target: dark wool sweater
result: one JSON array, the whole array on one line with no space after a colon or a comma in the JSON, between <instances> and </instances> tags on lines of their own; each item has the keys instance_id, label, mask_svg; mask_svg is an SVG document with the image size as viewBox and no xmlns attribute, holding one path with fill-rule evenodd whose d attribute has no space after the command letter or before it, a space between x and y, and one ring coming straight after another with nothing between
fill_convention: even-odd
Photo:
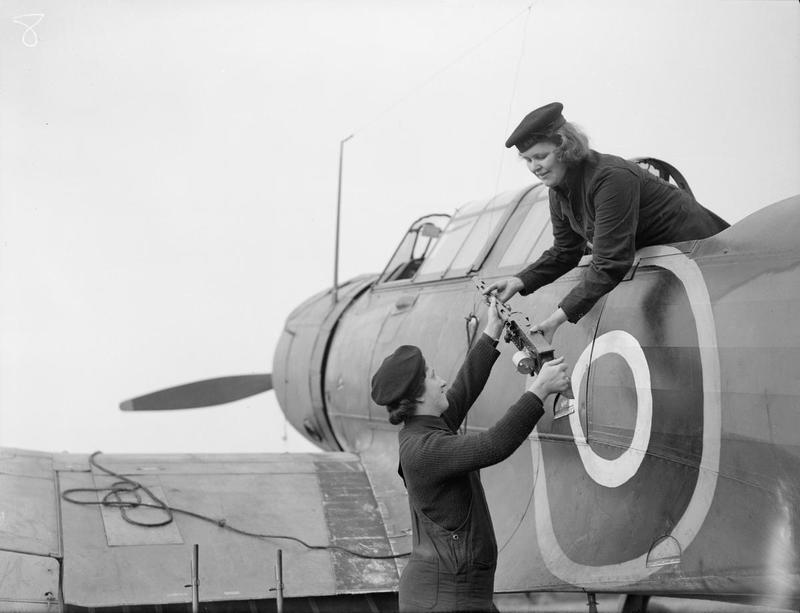
<instances>
[{"instance_id":1,"label":"dark wool sweater","mask_svg":"<svg viewBox=\"0 0 800 613\"><path fill-rule=\"evenodd\" d=\"M691 194L662 180L636 164L615 156L591 151L587 158L568 170L563 184L549 190L554 245L535 262L517 274L524 286L521 295L526 295L553 281L577 265L588 242L592 242L592 260L578 283L559 304L570 322L575 322L585 315L601 297L616 287L634 262L635 250L646 246L706 238L723 230L730 225L698 203Z\"/></svg>"},{"instance_id":2,"label":"dark wool sweater","mask_svg":"<svg viewBox=\"0 0 800 613\"><path fill-rule=\"evenodd\" d=\"M468 354L452 385L446 394L449 405L440 417L428 416L411 416L399 434L400 474L404 479L412 504L436 523L450 530L457 528L466 518L471 502L469 473L497 463L509 457L524 441L543 414L542 401L533 393L525 392L497 423L485 432L458 434L457 430L472 405L483 389L499 352L495 349L496 342L484 333Z\"/></svg>"}]
</instances>

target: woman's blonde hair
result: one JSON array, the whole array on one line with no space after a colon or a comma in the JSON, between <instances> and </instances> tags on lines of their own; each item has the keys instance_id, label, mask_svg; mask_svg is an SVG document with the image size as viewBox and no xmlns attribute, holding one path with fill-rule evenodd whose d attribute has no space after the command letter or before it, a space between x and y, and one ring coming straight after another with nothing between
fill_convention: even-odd
<instances>
[{"instance_id":1,"label":"woman's blonde hair","mask_svg":"<svg viewBox=\"0 0 800 613\"><path fill-rule=\"evenodd\" d=\"M576 126L570 122L566 122L554 131L539 138L536 142L550 142L556 146L555 155L558 160L567 164L575 164L581 161L587 157L589 153L589 144L588 137Z\"/></svg>"}]
</instances>

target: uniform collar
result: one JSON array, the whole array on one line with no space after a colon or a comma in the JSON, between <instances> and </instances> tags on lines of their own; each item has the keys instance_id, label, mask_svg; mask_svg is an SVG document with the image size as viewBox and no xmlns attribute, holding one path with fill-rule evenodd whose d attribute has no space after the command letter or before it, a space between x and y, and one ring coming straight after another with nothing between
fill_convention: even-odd
<instances>
[{"instance_id":1,"label":"uniform collar","mask_svg":"<svg viewBox=\"0 0 800 613\"><path fill-rule=\"evenodd\" d=\"M560 185L556 186L554 190L563 197L568 199L573 195L578 194L582 188L583 179L586 171L587 165L594 164L597 156L597 152L590 150L586 158L575 164L569 165L565 174L565 178Z\"/></svg>"},{"instance_id":2,"label":"uniform collar","mask_svg":"<svg viewBox=\"0 0 800 613\"><path fill-rule=\"evenodd\" d=\"M408 417L405 421L404 430L409 429L415 429L438 428L450 430L441 416L423 415L415 415Z\"/></svg>"}]
</instances>

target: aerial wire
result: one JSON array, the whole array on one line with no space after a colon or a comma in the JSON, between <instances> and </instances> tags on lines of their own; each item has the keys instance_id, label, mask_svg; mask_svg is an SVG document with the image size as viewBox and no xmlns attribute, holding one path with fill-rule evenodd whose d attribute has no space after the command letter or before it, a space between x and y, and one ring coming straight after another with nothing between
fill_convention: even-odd
<instances>
[{"instance_id":1,"label":"aerial wire","mask_svg":"<svg viewBox=\"0 0 800 613\"><path fill-rule=\"evenodd\" d=\"M426 79L397 99L383 110L369 120L362 124L355 130L351 132L351 136L359 133L367 127L370 126L410 98L417 92L426 87L444 73L482 46L499 33L516 21L521 15L527 11L529 17L532 4L531 2L526 8L520 11L477 43L463 52L449 63L433 73Z\"/></svg>"},{"instance_id":2,"label":"aerial wire","mask_svg":"<svg viewBox=\"0 0 800 613\"><path fill-rule=\"evenodd\" d=\"M528 30L528 26L530 18L533 1L527 6L528 11L523 29L523 33L519 57L517 63L511 95L509 100L507 116L504 134L508 133L514 101L516 96L517 88L521 66L524 56ZM494 193L497 193L506 155L506 151L501 151L499 166L494 189Z\"/></svg>"},{"instance_id":3,"label":"aerial wire","mask_svg":"<svg viewBox=\"0 0 800 613\"><path fill-rule=\"evenodd\" d=\"M533 2L530 2L526 8L527 13L522 32L522 38L519 55L516 65L511 93L509 101L505 129L503 134L507 133L517 89L521 67L524 56L527 37L528 27L532 10ZM493 216L493 210L498 207L498 202L497 198L500 180L502 173L504 158L508 154L501 148L500 160L494 188L492 192L493 196L486 204L486 207L481 215L486 216L491 220ZM484 224L483 231L485 234L484 242L488 240L498 222ZM519 13L515 18L519 17L523 13ZM471 240L468 236L467 240Z\"/></svg>"},{"instance_id":4,"label":"aerial wire","mask_svg":"<svg viewBox=\"0 0 800 613\"><path fill-rule=\"evenodd\" d=\"M507 133L517 89L520 71L524 55L528 29L533 3L532 1L526 8L527 13L523 27L523 33L520 51L515 71L511 94L509 101L505 128L504 133ZM503 161L506 155L505 151L501 151L500 161L493 194L497 194L503 167ZM485 229L487 241L493 227L487 224ZM468 351L473 338L470 338L468 331ZM486 204L490 207L494 205L494 198ZM472 313L476 310L474 305ZM466 418L464 428L466 431ZM521 13L514 17L516 19Z\"/></svg>"}]
</instances>

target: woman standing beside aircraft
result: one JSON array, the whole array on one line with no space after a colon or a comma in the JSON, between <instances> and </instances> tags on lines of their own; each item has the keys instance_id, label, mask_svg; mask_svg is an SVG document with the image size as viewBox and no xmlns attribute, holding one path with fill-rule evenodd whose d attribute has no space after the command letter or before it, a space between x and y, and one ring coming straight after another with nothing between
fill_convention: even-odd
<instances>
[{"instance_id":1,"label":"woman standing beside aircraft","mask_svg":"<svg viewBox=\"0 0 800 613\"><path fill-rule=\"evenodd\" d=\"M705 238L726 229L729 224L698 203L690 193L662 180L635 164L619 157L589 150L587 137L561 115L562 103L551 103L533 111L526 116L505 143L507 149L515 145L531 171L548 187L554 244L536 261L512 277L501 280L487 287L486 293L497 291L499 300L505 302L517 293L526 296L577 266L588 243L592 250L592 260L580 281L559 304L555 312L531 329L541 331L550 343L559 325L566 321L577 322L604 295L616 287L634 262L635 251L645 246Z\"/></svg>"},{"instance_id":2,"label":"woman standing beside aircraft","mask_svg":"<svg viewBox=\"0 0 800 613\"><path fill-rule=\"evenodd\" d=\"M482 433L458 434L458 428L483 388L499 353L495 348L504 324L496 311L496 300L492 298L485 332L469 352L450 389L425 361L418 347L407 345L401 346L385 359L372 379L372 398L378 404L387 407L391 424L405 423L399 434L399 472L407 487L413 527L413 545L411 557L401 577L399 591L399 611L497 611L492 602L497 554L497 547L492 523L478 471L506 459L522 444L543 414L543 401L549 394L566 391L570 383L562 357L547 363L519 399L493 427Z\"/></svg>"}]
</instances>

